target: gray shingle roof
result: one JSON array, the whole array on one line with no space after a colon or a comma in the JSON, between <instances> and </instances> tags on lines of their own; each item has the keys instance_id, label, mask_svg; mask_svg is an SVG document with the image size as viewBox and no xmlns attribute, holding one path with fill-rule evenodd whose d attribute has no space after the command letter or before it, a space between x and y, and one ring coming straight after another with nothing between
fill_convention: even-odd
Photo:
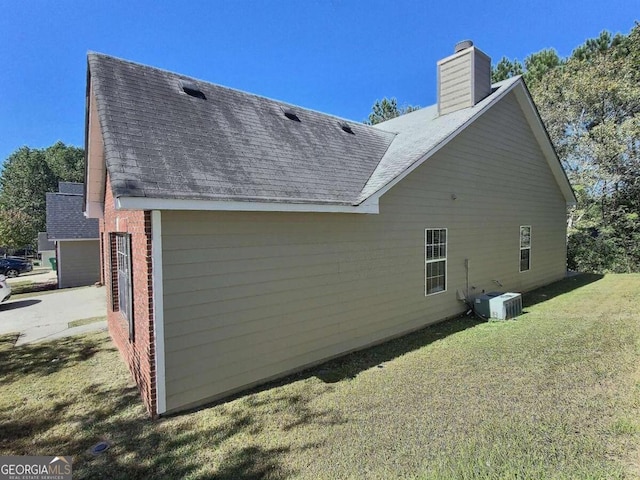
<instances>
[{"instance_id":1,"label":"gray shingle roof","mask_svg":"<svg viewBox=\"0 0 640 480\"><path fill-rule=\"evenodd\" d=\"M61 193L81 195L84 195L84 184L75 182L58 182L58 192Z\"/></svg>"},{"instance_id":2,"label":"gray shingle roof","mask_svg":"<svg viewBox=\"0 0 640 480\"><path fill-rule=\"evenodd\" d=\"M161 70L97 54L89 54L88 60L105 146L105 157L114 196L191 199L286 201L343 204L350 205L355 201L395 135L355 122L347 122L355 133L351 134L340 129L342 119ZM181 89L180 80L192 82L207 96L205 100L187 95ZM289 120L283 113L283 108L295 110L300 121Z\"/></svg>"},{"instance_id":3,"label":"gray shingle roof","mask_svg":"<svg viewBox=\"0 0 640 480\"><path fill-rule=\"evenodd\" d=\"M46 193L46 217L47 235L49 240L80 239L99 239L99 231L98 220L86 218L83 213L83 195L79 195L60 193Z\"/></svg>"},{"instance_id":4,"label":"gray shingle roof","mask_svg":"<svg viewBox=\"0 0 640 480\"><path fill-rule=\"evenodd\" d=\"M475 106L439 117L434 105L374 126L350 121L165 71L96 53L89 53L88 62L105 148L105 158L114 196L173 199L221 200L358 205L389 183L463 125L499 95L518 81L517 77L495 85L492 94ZM206 99L192 97L182 91L180 80L191 82L204 93ZM291 109L299 116L300 122L286 118L282 109ZM348 123L354 134L343 132L339 123Z\"/></svg>"},{"instance_id":5,"label":"gray shingle roof","mask_svg":"<svg viewBox=\"0 0 640 480\"><path fill-rule=\"evenodd\" d=\"M484 108L499 95L510 88L513 84L520 80L520 77L514 77L493 85L493 93L472 107L461 109L439 117L436 105L426 107L378 124L373 127L396 133L394 140L382 158L375 171L361 192L358 203L364 200L382 188L425 155L431 151Z\"/></svg>"}]
</instances>

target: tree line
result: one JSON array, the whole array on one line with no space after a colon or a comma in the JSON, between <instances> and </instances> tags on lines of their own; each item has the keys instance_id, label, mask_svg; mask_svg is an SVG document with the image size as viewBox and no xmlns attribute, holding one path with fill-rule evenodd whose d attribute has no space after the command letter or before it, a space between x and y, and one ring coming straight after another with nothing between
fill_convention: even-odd
<instances>
[{"instance_id":1,"label":"tree line","mask_svg":"<svg viewBox=\"0 0 640 480\"><path fill-rule=\"evenodd\" d=\"M68 146L60 141L51 146L43 149L34 149L24 146L15 151L5 160L0 176L0 247L12 249L29 247L36 248L37 232L46 231L46 192L58 192L58 181L84 182L84 149Z\"/></svg>"}]
</instances>

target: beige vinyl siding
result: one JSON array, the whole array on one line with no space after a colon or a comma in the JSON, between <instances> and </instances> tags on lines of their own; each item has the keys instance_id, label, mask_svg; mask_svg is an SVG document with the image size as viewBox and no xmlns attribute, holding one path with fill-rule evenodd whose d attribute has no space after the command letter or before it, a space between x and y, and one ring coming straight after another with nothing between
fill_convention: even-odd
<instances>
[{"instance_id":1,"label":"beige vinyl siding","mask_svg":"<svg viewBox=\"0 0 640 480\"><path fill-rule=\"evenodd\" d=\"M464 311L466 306L456 299L456 290L465 290L465 258L469 258L471 295L499 289L494 280L503 283L501 290L522 291L559 279L565 274L565 201L512 93L380 199L380 215L367 215L258 212L162 212L163 273L167 408L171 411L201 403L314 363L420 327ZM447 292L425 297L424 228L448 228ZM519 273L519 225L532 225L531 270Z\"/></svg>"},{"instance_id":2,"label":"beige vinyl siding","mask_svg":"<svg viewBox=\"0 0 640 480\"><path fill-rule=\"evenodd\" d=\"M97 240L83 240L59 241L59 256L57 265L59 278L59 284L60 288L91 285L98 281L100 277L100 258L99 241Z\"/></svg>"},{"instance_id":3,"label":"beige vinyl siding","mask_svg":"<svg viewBox=\"0 0 640 480\"><path fill-rule=\"evenodd\" d=\"M474 87L474 103L477 103L486 97L491 93L491 61L489 57L482 52L475 50Z\"/></svg>"},{"instance_id":4,"label":"beige vinyl siding","mask_svg":"<svg viewBox=\"0 0 640 480\"><path fill-rule=\"evenodd\" d=\"M439 65L438 64L439 78L439 113L444 114L473 105L472 90L471 60L472 58L471 49L468 52Z\"/></svg>"}]
</instances>

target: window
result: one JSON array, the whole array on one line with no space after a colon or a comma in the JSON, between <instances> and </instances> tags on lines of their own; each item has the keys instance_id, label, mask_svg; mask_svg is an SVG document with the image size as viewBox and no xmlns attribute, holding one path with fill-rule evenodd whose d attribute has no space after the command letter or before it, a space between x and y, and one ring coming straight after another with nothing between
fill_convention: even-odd
<instances>
[{"instance_id":1,"label":"window","mask_svg":"<svg viewBox=\"0 0 640 480\"><path fill-rule=\"evenodd\" d=\"M132 291L132 279L130 249L130 234L115 234L116 244L116 262L118 309L126 320L129 322L129 329L130 339L133 339Z\"/></svg>"},{"instance_id":2,"label":"window","mask_svg":"<svg viewBox=\"0 0 640 480\"><path fill-rule=\"evenodd\" d=\"M520 272L522 272L530 270L531 252L531 226L520 226Z\"/></svg>"},{"instance_id":3,"label":"window","mask_svg":"<svg viewBox=\"0 0 640 480\"><path fill-rule=\"evenodd\" d=\"M447 243L447 229L443 228L437 228L435 229L425 229L425 296L446 291Z\"/></svg>"}]
</instances>

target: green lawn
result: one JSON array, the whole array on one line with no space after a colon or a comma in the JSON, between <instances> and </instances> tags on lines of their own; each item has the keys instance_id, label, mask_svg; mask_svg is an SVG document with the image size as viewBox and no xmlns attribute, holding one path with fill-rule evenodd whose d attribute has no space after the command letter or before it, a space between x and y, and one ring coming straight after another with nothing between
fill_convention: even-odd
<instances>
[{"instance_id":1,"label":"green lawn","mask_svg":"<svg viewBox=\"0 0 640 480\"><path fill-rule=\"evenodd\" d=\"M11 284L12 295L11 299L17 299L30 297L32 296L45 294L57 290L57 281L54 280L49 282L37 283L31 280L21 280L23 281L18 281Z\"/></svg>"},{"instance_id":2,"label":"green lawn","mask_svg":"<svg viewBox=\"0 0 640 480\"><path fill-rule=\"evenodd\" d=\"M149 421L127 370L105 332L16 348L10 335L0 341L0 454L74 455L74 478L169 479L327 478L380 479L409 478L440 479L597 479L640 478L640 275L582 276L564 281L526 296L526 313L514 321L486 323L464 318L437 325L362 352L356 353L218 405L158 421ZM111 443L111 449L99 456L90 455L89 448L102 439Z\"/></svg>"},{"instance_id":3,"label":"green lawn","mask_svg":"<svg viewBox=\"0 0 640 480\"><path fill-rule=\"evenodd\" d=\"M11 300L30 298L35 296L39 296L53 294L63 291L67 291L88 288L93 288L88 286L72 287L62 289L58 289L56 280L51 282L43 283L37 283L31 282L27 285L19 289L14 289L12 285L12 291Z\"/></svg>"},{"instance_id":4,"label":"green lawn","mask_svg":"<svg viewBox=\"0 0 640 480\"><path fill-rule=\"evenodd\" d=\"M30 286L36 283L30 280L20 280L15 282L11 283L12 291L13 289L18 290L20 290Z\"/></svg>"},{"instance_id":5,"label":"green lawn","mask_svg":"<svg viewBox=\"0 0 640 480\"><path fill-rule=\"evenodd\" d=\"M105 321L107 320L106 316L99 316L95 317L92 317L76 320L69 322L68 323L68 328L72 328L89 324L94 323Z\"/></svg>"}]
</instances>

